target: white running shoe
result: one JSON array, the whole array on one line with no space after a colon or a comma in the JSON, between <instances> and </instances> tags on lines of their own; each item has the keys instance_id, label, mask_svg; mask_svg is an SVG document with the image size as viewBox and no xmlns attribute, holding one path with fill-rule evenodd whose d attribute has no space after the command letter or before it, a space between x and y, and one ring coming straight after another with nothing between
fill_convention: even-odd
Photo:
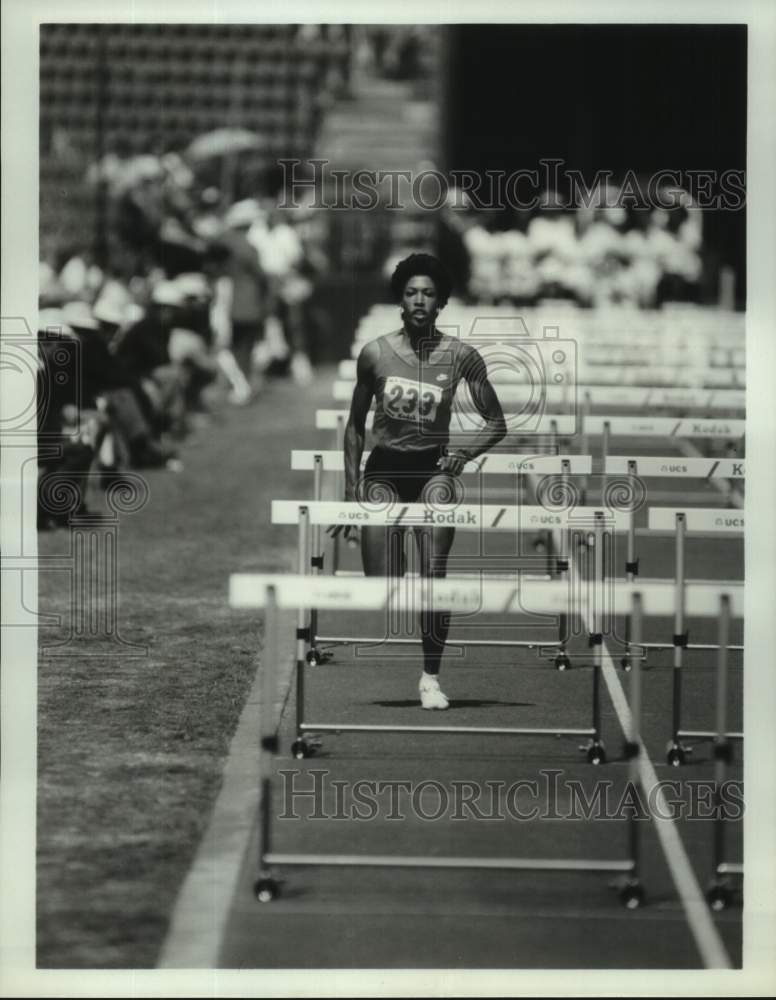
<instances>
[{"instance_id":1,"label":"white running shoe","mask_svg":"<svg viewBox=\"0 0 776 1000\"><path fill-rule=\"evenodd\" d=\"M440 689L438 680L435 676L424 673L421 678L419 686L419 690L422 708L430 710L446 710L449 706L449 702L447 697Z\"/></svg>"}]
</instances>

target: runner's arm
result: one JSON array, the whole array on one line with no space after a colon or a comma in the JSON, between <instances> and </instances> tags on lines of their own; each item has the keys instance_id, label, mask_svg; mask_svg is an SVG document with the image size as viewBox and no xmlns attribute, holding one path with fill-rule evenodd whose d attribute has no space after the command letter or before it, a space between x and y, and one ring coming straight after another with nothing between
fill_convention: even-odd
<instances>
[{"instance_id":1,"label":"runner's arm","mask_svg":"<svg viewBox=\"0 0 776 1000\"><path fill-rule=\"evenodd\" d=\"M357 500L357 490L360 474L360 466L364 448L366 419L374 396L376 345L368 342L360 353L357 364L356 383L353 393L350 412L344 435L345 499L348 503Z\"/></svg>"},{"instance_id":2,"label":"runner's arm","mask_svg":"<svg viewBox=\"0 0 776 1000\"><path fill-rule=\"evenodd\" d=\"M450 449L447 456L440 460L440 468L455 475L460 474L465 463L491 449L505 437L507 430L506 423L501 406L496 393L488 378L486 365L482 357L476 349L469 347L462 366L462 375L471 393L475 408L484 421L482 428L472 435L465 447L454 447Z\"/></svg>"}]
</instances>

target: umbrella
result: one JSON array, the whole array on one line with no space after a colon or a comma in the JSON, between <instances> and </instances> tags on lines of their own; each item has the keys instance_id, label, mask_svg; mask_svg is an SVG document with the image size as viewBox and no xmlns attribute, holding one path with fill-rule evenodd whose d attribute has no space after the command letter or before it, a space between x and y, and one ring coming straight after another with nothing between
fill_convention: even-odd
<instances>
[{"instance_id":1,"label":"umbrella","mask_svg":"<svg viewBox=\"0 0 776 1000\"><path fill-rule=\"evenodd\" d=\"M264 144L262 137L257 134L242 128L221 128L203 134L195 138L186 149L186 156L191 160L203 160L237 154L244 151L260 149Z\"/></svg>"}]
</instances>

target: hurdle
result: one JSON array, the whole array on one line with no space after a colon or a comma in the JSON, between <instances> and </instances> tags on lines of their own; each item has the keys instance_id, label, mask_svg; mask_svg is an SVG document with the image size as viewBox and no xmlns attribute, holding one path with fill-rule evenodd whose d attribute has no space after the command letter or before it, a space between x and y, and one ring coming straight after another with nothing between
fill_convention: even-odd
<instances>
[{"instance_id":1,"label":"hurdle","mask_svg":"<svg viewBox=\"0 0 776 1000\"><path fill-rule=\"evenodd\" d=\"M310 526L337 523L357 523L361 526L396 527L422 527L442 523L468 531L498 530L516 533L521 530L551 526L554 530L565 529L565 538L584 536L587 550L593 549L594 579L604 578L604 544L612 532L627 532L630 515L625 512L576 507L569 510L534 506L512 507L489 505L372 504L275 500L272 504L272 524L298 525L298 572L303 576L310 561ZM478 728L469 731L482 734L539 735L589 736L589 743L582 747L590 763L599 764L605 761L605 747L601 738L600 679L602 665L600 645L591 643L593 663L591 725L585 728L557 726L551 729L521 728L500 729ZM297 666L297 736L293 752L300 759L309 755L311 749L304 739L304 734L313 731L343 732L403 731L389 726L376 727L331 723L313 725L305 721L304 687L305 669L308 660L306 649L301 652ZM570 665L567 646L570 635L560 634L556 641L473 639L450 640L457 646L503 648L556 649L555 667L562 670ZM339 645L376 644L417 645L417 639L380 636L313 636L306 611L299 611L296 636L312 649L317 641ZM570 591L569 556L567 552L562 569L565 579L554 581ZM460 728L412 727L413 732L460 732ZM344 584L349 579L357 587L369 579L336 577ZM553 610L563 616L569 608L567 604ZM320 608L314 604L307 609L317 612ZM565 629L567 619L562 616L560 620ZM326 579L314 574L313 580Z\"/></svg>"},{"instance_id":2,"label":"hurdle","mask_svg":"<svg viewBox=\"0 0 776 1000\"><path fill-rule=\"evenodd\" d=\"M567 483L569 477L590 475L592 468L591 456L572 454L546 454L540 453L508 454L491 451L465 463L462 474L466 476L485 475L514 476L517 480L516 495L522 496L523 479L535 475L556 475L561 477L561 482ZM291 471L312 471L314 480L312 500L323 500L322 477L324 473L329 472L341 475L344 471L344 455L341 450L292 450L291 455ZM323 555L320 545L320 536L313 536L312 565L323 567ZM362 454L361 469L365 466L370 454L368 450ZM336 545L339 537L337 533L333 540ZM333 562L338 566L338 559Z\"/></svg>"},{"instance_id":3,"label":"hurdle","mask_svg":"<svg viewBox=\"0 0 776 1000\"><path fill-rule=\"evenodd\" d=\"M723 493L726 499L736 507L743 507L743 496L728 485L731 480L745 480L745 459L714 459L702 457L679 458L667 456L618 456L606 455L604 466L605 476L625 475L628 479L630 496L635 498L638 494L638 479L664 478L699 479L714 483ZM638 575L639 560L636 554L636 533L635 520L632 520L628 535L628 544L626 568L626 575L629 580Z\"/></svg>"},{"instance_id":4,"label":"hurdle","mask_svg":"<svg viewBox=\"0 0 776 1000\"><path fill-rule=\"evenodd\" d=\"M542 453L560 454L559 436L563 435L567 437L573 436L577 429L577 420L573 414L543 414L536 422L536 426L531 429L530 436L536 435L538 449L541 437L549 437L549 443L540 449ZM343 454L345 429L349 414L347 410L331 409L317 409L315 417L315 426L317 430L335 431L334 450ZM335 491L337 496L344 496L344 462L341 470L336 468ZM339 537L335 534L332 552L333 572L337 571L339 564ZM466 430L470 432L482 426L482 420L474 417L468 428L458 427L458 431ZM374 410L370 410L366 418L365 426L368 431L373 428ZM453 416L461 418L461 411L456 411ZM526 437L529 433L523 433L520 437Z\"/></svg>"},{"instance_id":5,"label":"hurdle","mask_svg":"<svg viewBox=\"0 0 776 1000\"><path fill-rule=\"evenodd\" d=\"M280 658L278 612L281 608L304 610L300 605L314 604L323 609L339 609L345 602L355 610L377 610L409 602L415 611L420 601L427 607L443 606L453 612L494 611L508 615L522 612L526 605L535 613L554 613L570 599L566 586L557 581L530 581L518 587L506 583L465 579L429 579L421 582L419 594L408 594L396 580L373 578L357 582L304 575L234 574L229 579L229 605L235 609L265 608L265 644L258 740L258 773L259 815L254 896L265 904L279 897L280 888L274 870L286 867L420 868L426 869L614 873L620 875L619 899L629 910L639 907L645 899L640 877L640 840L636 810L630 810L627 820L627 848L625 858L612 859L445 857L356 854L292 854L272 850L272 758L279 754L278 724L273 718ZM643 615L665 615L673 605L673 588L669 582L641 582L637 585L621 583L600 590L594 599L593 621L614 620L614 609L627 604L634 623L634 640L640 640ZM640 780L639 762L644 750L641 734L641 657L635 657L630 684L630 724L625 735L624 754L629 763L629 775L636 788ZM725 606L741 614L742 594L740 586L728 587L705 583L688 585L687 604L693 614L712 616ZM730 873L736 868L715 854L717 875ZM430 731L444 733L444 727L403 727L404 732ZM303 664L304 642L297 638L297 668ZM720 629L720 649L725 649L726 631ZM715 844L723 846L722 838L715 828ZM466 733L479 730L462 728L459 732ZM614 607L606 607L607 594Z\"/></svg>"},{"instance_id":6,"label":"hurdle","mask_svg":"<svg viewBox=\"0 0 776 1000\"><path fill-rule=\"evenodd\" d=\"M702 411L709 414L732 413L744 411L746 407L746 395L743 389L705 389L674 387L659 388L635 386L622 387L607 385L579 385L585 415L600 406L648 411L668 409L683 411Z\"/></svg>"},{"instance_id":7,"label":"hurdle","mask_svg":"<svg viewBox=\"0 0 776 1000\"><path fill-rule=\"evenodd\" d=\"M743 506L743 496L731 486L731 481L745 481L745 459L716 459L699 456L690 456L679 458L668 456L636 456L606 455L604 470L606 475L625 475L629 477L631 488L635 495L636 479L665 478L698 479L711 483L719 490L727 501L738 508Z\"/></svg>"},{"instance_id":8,"label":"hurdle","mask_svg":"<svg viewBox=\"0 0 776 1000\"><path fill-rule=\"evenodd\" d=\"M686 730L681 728L682 706L682 675L684 650L718 651L718 645L690 643L685 621L686 613L685 598L689 584L686 578L685 542L687 534L705 537L730 536L744 538L744 515L741 511L689 508L684 510L672 508L649 508L647 532L665 532L675 537L675 580L674 635L671 643L650 642L641 644L648 648L673 649L672 734L667 746L667 762L673 766L681 766L693 748L683 744L681 739L712 740L720 736L716 730ZM744 733L738 731L724 733L726 740L742 740ZM726 643L726 650L743 651L743 645Z\"/></svg>"},{"instance_id":9,"label":"hurdle","mask_svg":"<svg viewBox=\"0 0 776 1000\"><path fill-rule=\"evenodd\" d=\"M569 438L577 434L579 421L574 414L541 413L533 415L524 428L508 429L507 436L549 438L549 444L541 450L550 453L560 453L559 437ZM344 446L344 433L349 414L348 410L330 409L317 409L315 417L315 426L317 430L335 431L334 450L342 450ZM450 429L457 432L473 432L479 430L484 424L484 419L475 411L454 410L451 418L459 421L458 426ZM371 409L366 417L365 428L372 431L375 411ZM467 421L465 427L461 421Z\"/></svg>"},{"instance_id":10,"label":"hurdle","mask_svg":"<svg viewBox=\"0 0 776 1000\"><path fill-rule=\"evenodd\" d=\"M528 473L577 475L590 474L592 467L592 460L590 456L571 454L561 455L537 453L511 454L496 452L489 452L466 462L462 473L468 475L482 473L508 475L518 475ZM314 471L316 467L316 458L320 458L321 472L330 471L340 472L344 471L344 453L337 450L295 450L291 451L291 470L296 471ZM367 449L362 456L362 467L364 466L370 453ZM323 499L319 495L313 499Z\"/></svg>"},{"instance_id":11,"label":"hurdle","mask_svg":"<svg viewBox=\"0 0 776 1000\"><path fill-rule=\"evenodd\" d=\"M278 610L314 604L324 609L340 609L344 603L356 610L386 609L406 603L414 612L420 604L430 608L443 606L453 612L487 611L508 614L522 613L522 604L530 604L532 613L554 613L569 602L569 594L565 585L556 581L537 581L517 587L507 583L461 579L428 579L416 582L415 593L408 594L399 581L379 578L357 581L296 575L234 574L230 577L229 599L232 609L265 608L265 650L258 738L259 808L257 870L254 893L259 902L268 902L279 896L279 885L273 870L280 867L326 867L464 869L503 871L614 873L622 877L619 893L622 904L631 910L641 905L645 896L639 877L640 852L636 813L632 809L628 816L627 856L620 859L442 857L356 854L294 854L272 851L272 757L279 753L278 727L270 717L276 700L277 670L280 660ZM483 732L477 727L398 726L395 731L470 734ZM632 774L639 780L634 762L640 747L640 715L634 712L629 744ZM297 669L303 668L303 642L297 639ZM358 731L385 731L386 727L349 727ZM492 731L511 736L514 730L507 728Z\"/></svg>"},{"instance_id":12,"label":"hurdle","mask_svg":"<svg viewBox=\"0 0 776 1000\"><path fill-rule=\"evenodd\" d=\"M516 495L521 496L522 479L539 475L560 475L561 492L565 495L569 493L569 477L589 475L592 467L592 457L579 455L507 454L490 452L466 463L463 469L463 475L514 475L517 479ZM340 451L293 450L291 454L291 471L313 471L313 501L322 501L322 477L325 472L343 473L344 469L344 454ZM332 655L318 646L317 641L328 641L317 634L317 609L310 609L310 647L306 658L309 665L317 666ZM320 525L312 525L310 568L315 573L323 572L325 558L321 544ZM552 545L547 545L548 572L551 576L560 574L567 568L563 558L554 552ZM332 549L333 575L337 575L339 563L338 549L339 533L335 528ZM557 669L565 669L571 665L563 646L556 658ZM564 638L566 631L565 616L560 620L560 637ZM362 455L362 469L371 454L367 451Z\"/></svg>"},{"instance_id":13,"label":"hurdle","mask_svg":"<svg viewBox=\"0 0 776 1000\"><path fill-rule=\"evenodd\" d=\"M587 452L588 437L601 437L601 465L605 470L612 436L663 438L680 442L687 439L728 440L728 448L737 451L738 443L745 434L745 419L685 418L666 417L638 418L626 416L613 416L584 414L582 421L582 434L583 450Z\"/></svg>"},{"instance_id":14,"label":"hurdle","mask_svg":"<svg viewBox=\"0 0 776 1000\"><path fill-rule=\"evenodd\" d=\"M576 432L576 417L572 414L542 414L537 418L536 425L529 431L523 431L523 436L530 434L560 435L569 436ZM349 414L347 410L325 409L318 409L316 413L316 430L342 430L342 441L344 441L344 430ZM372 430L374 418L374 410L370 410L367 416L365 425L368 430ZM481 426L480 421L472 420L472 429ZM335 448L340 444L339 439Z\"/></svg>"},{"instance_id":15,"label":"hurdle","mask_svg":"<svg viewBox=\"0 0 776 1000\"><path fill-rule=\"evenodd\" d=\"M719 488L727 500L736 507L743 507L744 497L730 486L730 480L744 480L745 461L741 459L713 459L701 457L678 458L667 456L609 456L605 458L604 472L606 476L626 475L628 482L628 490L632 501L639 495L638 483L639 479L662 478L701 479L712 483ZM639 574L639 559L636 553L636 534L635 519L632 519L627 538L626 577L630 582ZM630 669L628 630L630 621L626 619L625 651L620 663L626 671Z\"/></svg>"}]
</instances>

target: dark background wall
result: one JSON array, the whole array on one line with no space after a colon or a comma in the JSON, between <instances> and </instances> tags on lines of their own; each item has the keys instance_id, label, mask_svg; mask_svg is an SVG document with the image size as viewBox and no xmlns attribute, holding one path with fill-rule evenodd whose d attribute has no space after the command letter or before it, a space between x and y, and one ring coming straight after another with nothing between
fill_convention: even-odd
<instances>
[{"instance_id":1,"label":"dark background wall","mask_svg":"<svg viewBox=\"0 0 776 1000\"><path fill-rule=\"evenodd\" d=\"M591 179L599 169L623 174L630 169L642 176L661 169L726 171L746 169L747 38L745 25L451 25L447 38L444 123L444 159L448 169L497 170L533 169L540 158L558 157ZM745 211L709 211L704 221L706 242L720 264L731 264L737 272L737 300L745 295Z\"/></svg>"}]
</instances>

